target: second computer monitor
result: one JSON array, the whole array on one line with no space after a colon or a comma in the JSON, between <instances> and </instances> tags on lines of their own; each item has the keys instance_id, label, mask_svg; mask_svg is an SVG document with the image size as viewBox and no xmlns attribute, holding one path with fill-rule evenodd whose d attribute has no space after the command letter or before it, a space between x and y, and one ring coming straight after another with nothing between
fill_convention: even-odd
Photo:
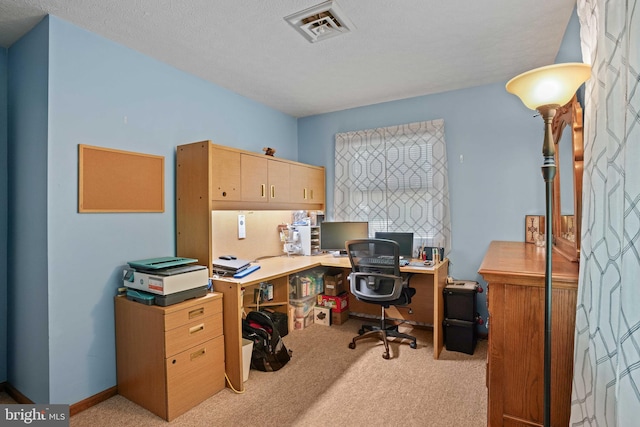
<instances>
[{"instance_id":1,"label":"second computer monitor","mask_svg":"<svg viewBox=\"0 0 640 427\"><path fill-rule=\"evenodd\" d=\"M404 258L413 258L413 233L409 232L375 232L375 238L379 239L383 239L392 240L398 243L400 250L400 256Z\"/></svg>"}]
</instances>

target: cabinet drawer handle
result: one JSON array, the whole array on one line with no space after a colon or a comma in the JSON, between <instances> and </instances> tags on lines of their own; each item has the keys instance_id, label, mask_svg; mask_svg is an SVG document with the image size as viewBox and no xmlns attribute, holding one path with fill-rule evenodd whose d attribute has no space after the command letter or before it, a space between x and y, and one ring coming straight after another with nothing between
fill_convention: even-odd
<instances>
[{"instance_id":1,"label":"cabinet drawer handle","mask_svg":"<svg viewBox=\"0 0 640 427\"><path fill-rule=\"evenodd\" d=\"M196 318L194 317L202 316L204 313L204 307L200 307L200 308L190 311L188 315L189 319Z\"/></svg>"},{"instance_id":2,"label":"cabinet drawer handle","mask_svg":"<svg viewBox=\"0 0 640 427\"><path fill-rule=\"evenodd\" d=\"M266 186L265 184L261 184L261 196L262 198L266 197Z\"/></svg>"},{"instance_id":3,"label":"cabinet drawer handle","mask_svg":"<svg viewBox=\"0 0 640 427\"><path fill-rule=\"evenodd\" d=\"M271 194L271 198L275 198L275 185L271 185L270 188Z\"/></svg>"},{"instance_id":4,"label":"cabinet drawer handle","mask_svg":"<svg viewBox=\"0 0 640 427\"><path fill-rule=\"evenodd\" d=\"M204 330L204 323L199 325L194 326L189 329L189 334L193 334Z\"/></svg>"},{"instance_id":5,"label":"cabinet drawer handle","mask_svg":"<svg viewBox=\"0 0 640 427\"><path fill-rule=\"evenodd\" d=\"M207 349L203 348L199 350L190 354L190 360L193 360L206 354L206 350Z\"/></svg>"},{"instance_id":6,"label":"cabinet drawer handle","mask_svg":"<svg viewBox=\"0 0 640 427\"><path fill-rule=\"evenodd\" d=\"M306 200L307 200L307 188L304 188L303 191L303 199Z\"/></svg>"},{"instance_id":7,"label":"cabinet drawer handle","mask_svg":"<svg viewBox=\"0 0 640 427\"><path fill-rule=\"evenodd\" d=\"M314 196L313 195L313 191L312 189L309 191L310 195L310 199L313 200Z\"/></svg>"}]
</instances>

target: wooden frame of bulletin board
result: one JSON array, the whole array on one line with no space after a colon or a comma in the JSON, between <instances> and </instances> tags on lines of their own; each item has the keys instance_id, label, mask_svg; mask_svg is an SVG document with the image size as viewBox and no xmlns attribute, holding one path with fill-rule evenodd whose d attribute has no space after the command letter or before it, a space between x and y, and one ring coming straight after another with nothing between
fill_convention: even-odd
<instances>
[{"instance_id":1,"label":"wooden frame of bulletin board","mask_svg":"<svg viewBox=\"0 0 640 427\"><path fill-rule=\"evenodd\" d=\"M78 205L78 212L83 213L114 212L164 212L164 157L79 144Z\"/></svg>"}]
</instances>

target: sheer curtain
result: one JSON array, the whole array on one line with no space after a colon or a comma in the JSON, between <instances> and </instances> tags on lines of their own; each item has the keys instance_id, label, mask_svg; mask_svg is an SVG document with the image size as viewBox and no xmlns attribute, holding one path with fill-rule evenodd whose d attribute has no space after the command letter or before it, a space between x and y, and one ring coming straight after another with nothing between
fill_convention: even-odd
<instances>
[{"instance_id":1,"label":"sheer curtain","mask_svg":"<svg viewBox=\"0 0 640 427\"><path fill-rule=\"evenodd\" d=\"M584 61L593 66L592 77L586 82L585 101L585 157L581 261L576 322L574 369L571 415L571 426L640 426L640 166L640 117L638 111L640 107L640 4L635 0L616 1L594 0L579 0L578 5Z\"/></svg>"},{"instance_id":2,"label":"sheer curtain","mask_svg":"<svg viewBox=\"0 0 640 427\"><path fill-rule=\"evenodd\" d=\"M376 231L414 232L414 246L443 246L447 254L451 248L451 232L446 149L444 134L444 119L336 134L335 157L334 221L369 221L370 236Z\"/></svg>"}]
</instances>

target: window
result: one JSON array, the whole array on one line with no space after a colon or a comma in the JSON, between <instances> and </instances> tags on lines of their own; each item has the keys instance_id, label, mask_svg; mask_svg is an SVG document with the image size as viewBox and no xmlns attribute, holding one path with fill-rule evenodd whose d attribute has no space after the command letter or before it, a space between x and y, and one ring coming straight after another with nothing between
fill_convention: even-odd
<instances>
[{"instance_id":1,"label":"window","mask_svg":"<svg viewBox=\"0 0 640 427\"><path fill-rule=\"evenodd\" d=\"M335 162L334 217L335 221L368 221L371 237L377 231L414 232L414 246L444 246L447 253L450 249L451 240L446 152L443 119L389 127L336 134Z\"/></svg>"}]
</instances>

